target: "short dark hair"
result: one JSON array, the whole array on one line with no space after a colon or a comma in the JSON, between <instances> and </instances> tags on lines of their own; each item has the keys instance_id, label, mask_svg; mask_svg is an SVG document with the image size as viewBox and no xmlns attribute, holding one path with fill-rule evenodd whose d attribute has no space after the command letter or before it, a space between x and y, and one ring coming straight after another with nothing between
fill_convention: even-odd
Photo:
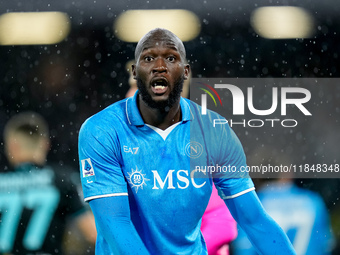
<instances>
[{"instance_id":1,"label":"short dark hair","mask_svg":"<svg viewBox=\"0 0 340 255\"><path fill-rule=\"evenodd\" d=\"M6 124L4 130L4 139L6 143L7 138L12 134L19 134L24 135L29 138L33 141L38 140L43 137L45 138L49 138L49 132L48 125L44 118L39 114L35 112L22 112L12 117Z\"/></svg>"},{"instance_id":2,"label":"short dark hair","mask_svg":"<svg viewBox=\"0 0 340 255\"><path fill-rule=\"evenodd\" d=\"M151 30L142 37L137 44L136 48L135 49L135 60L138 61L139 56L141 53L143 49L143 44L152 37L155 37L161 40L170 39L168 38L174 39L178 46L178 49L184 62L186 58L186 51L182 41L179 37L169 30L162 28L156 28L152 30Z\"/></svg>"}]
</instances>

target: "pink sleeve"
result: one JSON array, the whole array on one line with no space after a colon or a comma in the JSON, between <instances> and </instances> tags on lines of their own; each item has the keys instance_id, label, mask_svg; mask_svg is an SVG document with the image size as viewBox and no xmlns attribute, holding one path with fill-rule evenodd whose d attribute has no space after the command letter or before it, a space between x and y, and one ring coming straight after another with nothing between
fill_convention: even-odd
<instances>
[{"instance_id":1,"label":"pink sleeve","mask_svg":"<svg viewBox=\"0 0 340 255\"><path fill-rule=\"evenodd\" d=\"M210 200L206 210L202 218L201 230L206 243L209 255L213 255L218 254L218 250L224 245L229 243L236 238L237 234L237 226L235 221L231 215L227 207L222 199L218 195L216 188L213 185L213 188Z\"/></svg>"},{"instance_id":2,"label":"pink sleeve","mask_svg":"<svg viewBox=\"0 0 340 255\"><path fill-rule=\"evenodd\" d=\"M216 185L213 185L212 190L211 196L207 207L205 211L206 212L208 212L214 209L222 206L226 207L226 206L223 200L219 197L218 192L215 186Z\"/></svg>"}]
</instances>

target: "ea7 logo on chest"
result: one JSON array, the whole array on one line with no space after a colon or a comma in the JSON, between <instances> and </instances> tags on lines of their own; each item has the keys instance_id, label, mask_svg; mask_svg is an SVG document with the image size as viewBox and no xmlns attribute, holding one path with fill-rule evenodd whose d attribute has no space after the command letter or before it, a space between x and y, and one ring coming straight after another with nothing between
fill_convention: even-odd
<instances>
[{"instance_id":1,"label":"ea7 logo on chest","mask_svg":"<svg viewBox=\"0 0 340 255\"><path fill-rule=\"evenodd\" d=\"M123 147L123 151L126 153L137 154L139 150L139 147L129 147L124 145Z\"/></svg>"}]
</instances>

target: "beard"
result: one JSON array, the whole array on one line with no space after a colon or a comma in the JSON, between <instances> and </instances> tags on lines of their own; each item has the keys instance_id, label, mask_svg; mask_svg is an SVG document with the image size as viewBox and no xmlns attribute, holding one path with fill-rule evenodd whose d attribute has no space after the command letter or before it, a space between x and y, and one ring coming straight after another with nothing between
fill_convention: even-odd
<instances>
[{"instance_id":1,"label":"beard","mask_svg":"<svg viewBox=\"0 0 340 255\"><path fill-rule=\"evenodd\" d=\"M159 109L163 112L168 112L173 105L179 100L183 88L184 78L185 77L181 77L175 82L173 90L170 93L168 98L169 99L156 101L152 99L152 98L148 91L147 91L145 83L139 78L137 78L137 86L139 91L138 92L141 96L143 101L151 108Z\"/></svg>"}]
</instances>

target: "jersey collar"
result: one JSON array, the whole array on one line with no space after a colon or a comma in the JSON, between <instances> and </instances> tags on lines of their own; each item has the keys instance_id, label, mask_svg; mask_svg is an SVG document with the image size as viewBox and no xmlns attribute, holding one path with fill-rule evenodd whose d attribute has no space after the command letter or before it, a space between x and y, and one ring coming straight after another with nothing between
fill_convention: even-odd
<instances>
[{"instance_id":1,"label":"jersey collar","mask_svg":"<svg viewBox=\"0 0 340 255\"><path fill-rule=\"evenodd\" d=\"M142 118L137 105L137 101L138 91L134 94L134 96L127 99L126 102L126 113L127 119L130 125L141 126L145 125L145 124ZM180 101L180 105L182 113L182 121L187 121L192 120L192 114L190 110L190 101L181 97Z\"/></svg>"}]
</instances>

